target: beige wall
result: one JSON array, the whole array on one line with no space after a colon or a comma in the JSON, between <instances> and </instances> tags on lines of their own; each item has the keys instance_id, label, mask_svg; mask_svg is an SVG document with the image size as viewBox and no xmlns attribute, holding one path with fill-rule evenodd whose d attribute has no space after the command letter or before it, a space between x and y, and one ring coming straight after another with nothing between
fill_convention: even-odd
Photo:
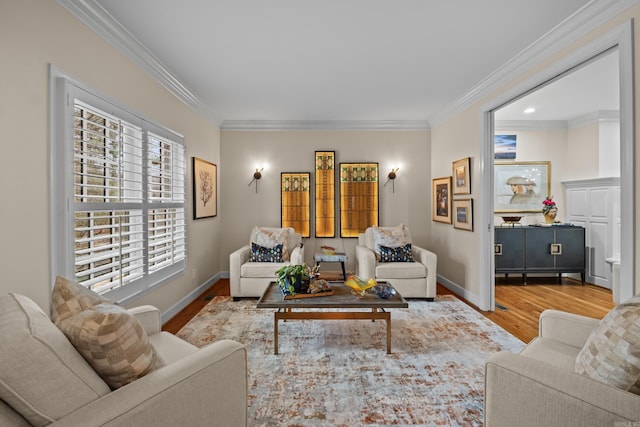
<instances>
[{"instance_id":1,"label":"beige wall","mask_svg":"<svg viewBox=\"0 0 640 427\"><path fill-rule=\"evenodd\" d=\"M430 134L428 130L418 131L221 131L221 198L220 211L225 226L221 232L220 265L223 270L228 271L229 262L228 254L248 243L249 234L254 225L271 226L280 226L280 172L310 172L314 186L314 151L319 150L335 150L337 162L379 162L381 180L379 188L380 225L395 225L403 222L409 226L415 243L429 248L433 247L429 231L431 225L430 204ZM312 220L311 239L305 239L305 254L307 263L312 264L314 251L323 244L345 249L349 257L348 270L355 271L354 251L357 238L315 239ZM257 164L266 164L256 195L254 183L248 187ZM396 165L401 165L393 193L391 183L385 186L387 173ZM340 267L328 263L323 269L332 270ZM314 213L312 201L311 214L313 218Z\"/></svg>"},{"instance_id":2,"label":"beige wall","mask_svg":"<svg viewBox=\"0 0 640 427\"><path fill-rule=\"evenodd\" d=\"M198 156L214 162L219 162L219 130L169 93L153 79L54 1L21 0L3 3L0 7L0 50L2 54L0 88L0 126L3 130L0 161L0 193L3 197L0 219L2 226L0 253L0 294L15 292L24 294L35 300L43 309L48 310L51 281L50 275L49 188L48 69L49 63L101 91L121 103L184 136L187 147L187 157ZM134 304L150 303L165 311L219 271L220 248L216 243L220 220L188 221L188 250L187 273L167 284L140 297ZM188 196L190 201L191 184L189 179ZM190 203L188 217L192 216Z\"/></svg>"},{"instance_id":3,"label":"beige wall","mask_svg":"<svg viewBox=\"0 0 640 427\"><path fill-rule=\"evenodd\" d=\"M506 93L577 50L615 27L633 18L637 22L640 17L640 5L635 5L601 27L574 43L568 48L556 54L551 58L538 65L511 82L507 82L499 89L440 124L432 124L432 158L433 177L447 174L447 162L463 156L471 156L474 160L474 164L478 162L480 151L482 112L483 106L492 105L492 100L500 99ZM468 234L461 240L458 231L446 226L433 226L433 238L438 254L438 273L446 279L461 287L471 301L479 301L480 261L479 253L488 249L480 247L479 233ZM634 33L635 81L639 81L640 68L638 63L640 44L638 32ZM480 201L483 196L482 189L475 186L473 198ZM639 239L635 237L636 255L635 265L637 266L640 253L638 246ZM638 198L640 176L636 174L635 197ZM635 86L635 108L638 112L638 86ZM634 222L636 230L640 230L639 217L636 213ZM635 156L636 165L640 154L640 150L636 149ZM636 114L634 126L638 129L638 118ZM474 172L473 181L478 182L478 176Z\"/></svg>"},{"instance_id":4,"label":"beige wall","mask_svg":"<svg viewBox=\"0 0 640 427\"><path fill-rule=\"evenodd\" d=\"M568 150L571 154L571 162L567 163L565 180L574 180L594 178L599 177L599 164L598 160L599 144L599 127L598 123L590 123L583 126L576 127L569 129L568 136Z\"/></svg>"}]
</instances>

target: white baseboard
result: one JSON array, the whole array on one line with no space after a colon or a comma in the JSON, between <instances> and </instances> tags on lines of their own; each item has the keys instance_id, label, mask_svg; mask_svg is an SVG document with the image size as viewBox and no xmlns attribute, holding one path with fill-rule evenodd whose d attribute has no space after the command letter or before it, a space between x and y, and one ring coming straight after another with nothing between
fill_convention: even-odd
<instances>
[{"instance_id":1,"label":"white baseboard","mask_svg":"<svg viewBox=\"0 0 640 427\"><path fill-rule=\"evenodd\" d=\"M481 298L476 294L472 293L467 290L459 285L440 275L437 275L437 281L446 288L451 291L455 294L462 298L463 298L478 307L480 306L479 302Z\"/></svg>"},{"instance_id":2,"label":"white baseboard","mask_svg":"<svg viewBox=\"0 0 640 427\"><path fill-rule=\"evenodd\" d=\"M204 292L208 289L219 280L222 278L225 278L223 273L218 273L212 277L199 286L188 294L175 304L168 310L161 314L161 320L162 324L166 323L169 320L176 315L194 301Z\"/></svg>"}]
</instances>

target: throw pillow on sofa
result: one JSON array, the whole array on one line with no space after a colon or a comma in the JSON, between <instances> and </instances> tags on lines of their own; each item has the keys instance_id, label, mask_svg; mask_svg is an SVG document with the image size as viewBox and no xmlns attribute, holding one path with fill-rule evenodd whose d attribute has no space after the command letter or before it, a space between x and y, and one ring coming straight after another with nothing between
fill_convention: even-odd
<instances>
[{"instance_id":1,"label":"throw pillow on sofa","mask_svg":"<svg viewBox=\"0 0 640 427\"><path fill-rule=\"evenodd\" d=\"M79 284L64 278L57 277L52 296L52 316L57 327L61 330L76 349L112 389L116 389L133 381L164 365L155 352L146 333L137 319L125 309Z\"/></svg>"},{"instance_id":2,"label":"throw pillow on sofa","mask_svg":"<svg viewBox=\"0 0 640 427\"><path fill-rule=\"evenodd\" d=\"M87 288L65 278L58 276L55 281L54 287L52 292L51 313L51 320L56 323L101 303L110 303L111 301L101 296Z\"/></svg>"},{"instance_id":3,"label":"throw pillow on sofa","mask_svg":"<svg viewBox=\"0 0 640 427\"><path fill-rule=\"evenodd\" d=\"M113 304L103 303L94 306L62 321L58 325L76 349L112 389L117 389L145 375L162 366L162 362L155 352L143 328L136 318L122 307Z\"/></svg>"},{"instance_id":4,"label":"throw pillow on sofa","mask_svg":"<svg viewBox=\"0 0 640 427\"><path fill-rule=\"evenodd\" d=\"M575 372L635 394L640 394L640 295L636 295L629 300L615 307L599 322L590 335L576 359L575 366Z\"/></svg>"}]
</instances>

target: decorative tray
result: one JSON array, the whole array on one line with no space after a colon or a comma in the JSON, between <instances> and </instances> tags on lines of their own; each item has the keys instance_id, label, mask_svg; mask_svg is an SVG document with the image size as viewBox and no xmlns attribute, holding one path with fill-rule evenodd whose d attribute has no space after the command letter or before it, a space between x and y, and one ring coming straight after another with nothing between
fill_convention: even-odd
<instances>
[{"instance_id":1,"label":"decorative tray","mask_svg":"<svg viewBox=\"0 0 640 427\"><path fill-rule=\"evenodd\" d=\"M288 294L284 295L284 299L286 300L304 298L320 297L333 295L334 293L333 289L329 290L315 293L297 293L294 295Z\"/></svg>"}]
</instances>

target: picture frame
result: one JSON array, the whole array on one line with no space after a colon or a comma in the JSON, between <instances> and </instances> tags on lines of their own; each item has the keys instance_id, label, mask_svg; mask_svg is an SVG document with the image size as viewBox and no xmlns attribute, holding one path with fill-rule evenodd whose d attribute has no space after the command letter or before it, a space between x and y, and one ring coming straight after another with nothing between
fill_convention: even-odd
<instances>
[{"instance_id":1,"label":"picture frame","mask_svg":"<svg viewBox=\"0 0 640 427\"><path fill-rule=\"evenodd\" d=\"M469 231L473 231L473 200L469 198L470 199L457 199L453 200L453 210L452 208L453 224L454 228Z\"/></svg>"},{"instance_id":2,"label":"picture frame","mask_svg":"<svg viewBox=\"0 0 640 427\"><path fill-rule=\"evenodd\" d=\"M360 233L364 233L367 228L379 225L379 166L377 162L359 162L355 163L339 163L340 196L340 238L357 238Z\"/></svg>"},{"instance_id":3,"label":"picture frame","mask_svg":"<svg viewBox=\"0 0 640 427\"><path fill-rule=\"evenodd\" d=\"M281 227L291 227L304 238L310 237L310 186L311 178L309 172L281 172Z\"/></svg>"},{"instance_id":4,"label":"picture frame","mask_svg":"<svg viewBox=\"0 0 640 427\"><path fill-rule=\"evenodd\" d=\"M530 161L526 162L495 162L494 169L494 213L518 212L541 212L543 199L550 196L551 168L551 161Z\"/></svg>"},{"instance_id":5,"label":"picture frame","mask_svg":"<svg viewBox=\"0 0 640 427\"><path fill-rule=\"evenodd\" d=\"M450 175L446 177L434 178L432 181L432 221L441 222L451 224L452 220L451 209L451 185L452 179Z\"/></svg>"},{"instance_id":6,"label":"picture frame","mask_svg":"<svg viewBox=\"0 0 640 427\"><path fill-rule=\"evenodd\" d=\"M192 157L193 206L193 220L199 219L208 218L217 216L217 165L197 157Z\"/></svg>"},{"instance_id":7,"label":"picture frame","mask_svg":"<svg viewBox=\"0 0 640 427\"><path fill-rule=\"evenodd\" d=\"M452 161L453 193L455 195L460 195L471 194L470 167L470 156L453 162Z\"/></svg>"},{"instance_id":8,"label":"picture frame","mask_svg":"<svg viewBox=\"0 0 640 427\"><path fill-rule=\"evenodd\" d=\"M517 135L513 134L495 134L494 137L494 158L497 160L515 160L517 152Z\"/></svg>"}]
</instances>

